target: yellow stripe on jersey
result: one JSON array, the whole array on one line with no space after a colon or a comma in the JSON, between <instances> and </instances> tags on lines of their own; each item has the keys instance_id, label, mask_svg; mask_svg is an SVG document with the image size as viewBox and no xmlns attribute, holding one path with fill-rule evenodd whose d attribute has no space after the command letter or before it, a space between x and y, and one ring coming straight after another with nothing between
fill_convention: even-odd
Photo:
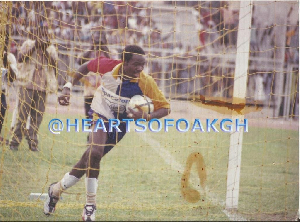
<instances>
[{"instance_id":1,"label":"yellow stripe on jersey","mask_svg":"<svg viewBox=\"0 0 300 222\"><path fill-rule=\"evenodd\" d=\"M143 72L140 73L140 78L138 82L140 88L144 95L150 97L154 105L154 111L159 109L162 108L170 108L170 105L163 94L159 89L155 81L151 76L147 75Z\"/></svg>"},{"instance_id":2,"label":"yellow stripe on jersey","mask_svg":"<svg viewBox=\"0 0 300 222\"><path fill-rule=\"evenodd\" d=\"M149 97L152 101L154 105L154 111L161 108L170 108L170 105L163 94L159 89L155 81L151 76L147 75L142 71L140 74L140 78L138 79L131 80L131 82L138 82L138 84L140 88L144 95ZM121 67L122 63L120 63L113 69L112 76L116 79L118 78L119 70Z\"/></svg>"}]
</instances>

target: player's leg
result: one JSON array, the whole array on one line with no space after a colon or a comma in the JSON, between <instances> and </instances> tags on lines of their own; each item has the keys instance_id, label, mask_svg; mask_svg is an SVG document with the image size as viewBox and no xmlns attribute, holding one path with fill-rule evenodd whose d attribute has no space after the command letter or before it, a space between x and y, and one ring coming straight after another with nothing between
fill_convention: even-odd
<instances>
[{"instance_id":1,"label":"player's leg","mask_svg":"<svg viewBox=\"0 0 300 222\"><path fill-rule=\"evenodd\" d=\"M19 95L18 112L18 116L16 124L13 131L11 140L9 145L11 150L18 150L18 147L21 142L23 135L23 131L25 130L26 126L27 119L30 112L30 106L32 98L32 95L33 91L25 88L26 87L20 87Z\"/></svg>"},{"instance_id":2,"label":"player's leg","mask_svg":"<svg viewBox=\"0 0 300 222\"><path fill-rule=\"evenodd\" d=\"M33 92L33 99L31 103L30 118L31 118L30 125L29 129L26 134L26 138L28 142L29 147L31 151L38 151L38 138L37 136L40 125L43 119L43 115L45 111L45 105L46 93L35 90Z\"/></svg>"},{"instance_id":3,"label":"player's leg","mask_svg":"<svg viewBox=\"0 0 300 222\"><path fill-rule=\"evenodd\" d=\"M44 203L44 214L49 215L52 213L54 213L56 205L59 199L62 192L68 188L76 184L79 180L79 178L74 177L76 176L71 175L68 173L66 173L62 179L58 182L56 182L50 185L48 189L48 196L45 202Z\"/></svg>"},{"instance_id":4,"label":"player's leg","mask_svg":"<svg viewBox=\"0 0 300 222\"><path fill-rule=\"evenodd\" d=\"M89 119L90 115L89 117L89 112L91 108L91 104L93 99L93 95L89 96L84 96L84 101L85 117L87 119ZM87 137L87 142L89 142L89 133Z\"/></svg>"},{"instance_id":5,"label":"player's leg","mask_svg":"<svg viewBox=\"0 0 300 222\"><path fill-rule=\"evenodd\" d=\"M82 215L82 219L85 221L91 221L95 220L96 206L96 194L98 185L98 181L97 179L99 175L100 169L100 164L102 157L106 154L123 138L126 133L126 124L122 123L118 128L122 131L118 133L115 129L111 132L105 133L101 130L95 133L90 133L90 146L91 148L88 153L85 185L86 185L86 203ZM107 121L103 124L105 124L106 129L110 129ZM93 132L94 130L95 124L93 127Z\"/></svg>"},{"instance_id":6,"label":"player's leg","mask_svg":"<svg viewBox=\"0 0 300 222\"><path fill-rule=\"evenodd\" d=\"M107 138L107 133L100 130L99 131L91 133L90 139L90 143L89 147L82 156L69 173L65 174L63 178L58 182L50 185L47 199L44 205L44 212L47 216L55 211L55 207L63 191L71 187L76 184L79 180L85 173L92 178L86 178L87 200L87 204L96 206L96 194L98 183L97 179L99 174L100 162L104 152L104 149Z\"/></svg>"},{"instance_id":7,"label":"player's leg","mask_svg":"<svg viewBox=\"0 0 300 222\"><path fill-rule=\"evenodd\" d=\"M77 167L81 167L81 164L85 164L86 172L85 184L86 188L86 203L82 214L82 218L84 221L95 220L96 206L96 196L98 184L98 178L100 171L100 164L101 160L104 155L104 151L108 137L108 133L99 130L99 131L91 133L89 139L90 147L86 153L86 163L80 162L78 163ZM74 167L70 174L77 174L75 167ZM94 126L93 129L94 131Z\"/></svg>"},{"instance_id":8,"label":"player's leg","mask_svg":"<svg viewBox=\"0 0 300 222\"><path fill-rule=\"evenodd\" d=\"M107 139L105 144L98 138L102 138L96 133L91 134L90 140L93 150L90 150L91 153L89 154L86 175L86 203L83 211L82 218L85 221L91 221L95 220L96 204L96 194L98 185L98 181L97 179L99 175L100 169L100 162L103 156L107 154L124 136L126 133L126 125L124 122L119 125L120 132L117 132L114 128L113 132L106 133ZM108 129L108 125L106 121L106 129ZM96 144L100 147L94 146ZM103 133L102 131L99 132Z\"/></svg>"}]
</instances>

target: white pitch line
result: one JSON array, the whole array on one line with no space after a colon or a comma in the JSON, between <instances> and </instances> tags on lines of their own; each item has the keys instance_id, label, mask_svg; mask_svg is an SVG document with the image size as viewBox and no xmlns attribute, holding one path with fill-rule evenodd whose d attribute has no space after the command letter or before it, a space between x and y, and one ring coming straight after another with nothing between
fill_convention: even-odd
<instances>
[{"instance_id":1,"label":"white pitch line","mask_svg":"<svg viewBox=\"0 0 300 222\"><path fill-rule=\"evenodd\" d=\"M172 169L177 171L183 174L184 170L184 168L181 164L177 162L173 156L167 150L162 147L160 143L152 138L149 134L148 134L143 133L139 134L144 141L144 142L148 143L151 147L165 162L166 163L171 166ZM206 187L205 193L209 198L212 202L213 204L218 205L225 206L225 201L221 201L212 193L208 187ZM221 211L232 221L246 221L246 219L236 213L233 213L225 209L225 210ZM199 184L199 182L195 180L196 176L193 172L192 175L191 179L192 181L191 185L198 190L200 186L198 187L193 184Z\"/></svg>"}]
</instances>

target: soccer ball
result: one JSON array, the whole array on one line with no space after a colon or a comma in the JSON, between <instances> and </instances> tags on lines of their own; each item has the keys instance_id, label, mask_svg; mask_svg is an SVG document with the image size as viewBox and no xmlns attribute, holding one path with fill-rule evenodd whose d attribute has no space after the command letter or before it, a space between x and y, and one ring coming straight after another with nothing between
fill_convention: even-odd
<instances>
[{"instance_id":1,"label":"soccer ball","mask_svg":"<svg viewBox=\"0 0 300 222\"><path fill-rule=\"evenodd\" d=\"M134 111L138 111L138 107L137 109L136 106L137 104L145 113L149 114L153 112L154 110L154 106L152 101L149 97L140 95L136 95L132 97L126 107L126 111L130 112L129 108L133 109Z\"/></svg>"}]
</instances>

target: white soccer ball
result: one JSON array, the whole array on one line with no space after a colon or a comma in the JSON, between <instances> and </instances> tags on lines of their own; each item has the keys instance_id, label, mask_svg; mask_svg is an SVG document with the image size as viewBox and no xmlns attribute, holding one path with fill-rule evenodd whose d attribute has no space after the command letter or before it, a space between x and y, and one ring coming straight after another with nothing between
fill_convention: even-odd
<instances>
[{"instance_id":1,"label":"white soccer ball","mask_svg":"<svg viewBox=\"0 0 300 222\"><path fill-rule=\"evenodd\" d=\"M154 110L154 106L152 100L148 97L146 96L136 95L132 97L126 107L126 111L130 112L129 108L133 109L134 111L138 111L138 107L137 109L136 106L137 104L145 113L149 114L153 112Z\"/></svg>"}]
</instances>

